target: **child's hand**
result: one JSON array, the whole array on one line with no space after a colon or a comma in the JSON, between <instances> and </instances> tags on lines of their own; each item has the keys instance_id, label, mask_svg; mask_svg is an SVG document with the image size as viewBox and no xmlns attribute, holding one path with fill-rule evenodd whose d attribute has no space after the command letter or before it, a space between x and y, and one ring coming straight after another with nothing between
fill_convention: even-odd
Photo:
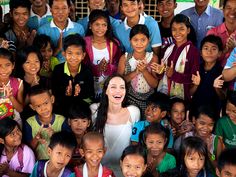
<instances>
[{"instance_id":1,"label":"child's hand","mask_svg":"<svg viewBox=\"0 0 236 177\"><path fill-rule=\"evenodd\" d=\"M9 41L5 40L3 40L0 47L3 48L8 49L9 47Z\"/></svg>"},{"instance_id":2,"label":"child's hand","mask_svg":"<svg viewBox=\"0 0 236 177\"><path fill-rule=\"evenodd\" d=\"M39 78L36 74L34 77L33 83L32 81L31 86L34 86L39 84Z\"/></svg>"},{"instance_id":3,"label":"child's hand","mask_svg":"<svg viewBox=\"0 0 236 177\"><path fill-rule=\"evenodd\" d=\"M7 172L9 168L9 164L6 162L2 163L0 165L0 176L2 176L7 173Z\"/></svg>"},{"instance_id":4,"label":"child's hand","mask_svg":"<svg viewBox=\"0 0 236 177\"><path fill-rule=\"evenodd\" d=\"M54 131L51 124L50 123L48 128L44 128L44 130L48 135L50 138L54 133Z\"/></svg>"},{"instance_id":5,"label":"child's hand","mask_svg":"<svg viewBox=\"0 0 236 177\"><path fill-rule=\"evenodd\" d=\"M147 71L147 65L144 61L140 61L137 66L137 70L142 73L146 71Z\"/></svg>"},{"instance_id":6,"label":"child's hand","mask_svg":"<svg viewBox=\"0 0 236 177\"><path fill-rule=\"evenodd\" d=\"M75 86L75 91L74 96L78 96L81 90L80 86L81 85L77 84Z\"/></svg>"},{"instance_id":7,"label":"child's hand","mask_svg":"<svg viewBox=\"0 0 236 177\"><path fill-rule=\"evenodd\" d=\"M107 69L107 62L104 57L100 62L99 64L99 68L100 72L105 72Z\"/></svg>"},{"instance_id":8,"label":"child's hand","mask_svg":"<svg viewBox=\"0 0 236 177\"><path fill-rule=\"evenodd\" d=\"M156 74L161 74L165 71L166 67L163 61L164 60L161 60L161 64L155 63L157 62L152 62L150 66L151 66L152 71L158 73Z\"/></svg>"},{"instance_id":9,"label":"child's hand","mask_svg":"<svg viewBox=\"0 0 236 177\"><path fill-rule=\"evenodd\" d=\"M222 78L222 74L214 80L213 87L216 88L222 88L224 83L224 80Z\"/></svg>"},{"instance_id":10,"label":"child's hand","mask_svg":"<svg viewBox=\"0 0 236 177\"><path fill-rule=\"evenodd\" d=\"M167 77L171 77L173 75L174 69L174 65L172 60L171 62L171 66L169 67L168 65L166 68L166 73Z\"/></svg>"},{"instance_id":11,"label":"child's hand","mask_svg":"<svg viewBox=\"0 0 236 177\"><path fill-rule=\"evenodd\" d=\"M236 48L236 38L235 40L236 35L234 33L232 34L231 34L226 43L226 48L229 50L234 48L235 46Z\"/></svg>"},{"instance_id":12,"label":"child's hand","mask_svg":"<svg viewBox=\"0 0 236 177\"><path fill-rule=\"evenodd\" d=\"M48 73L50 70L50 61L48 60L44 60L42 66Z\"/></svg>"},{"instance_id":13,"label":"child's hand","mask_svg":"<svg viewBox=\"0 0 236 177\"><path fill-rule=\"evenodd\" d=\"M4 83L3 86L4 84L5 96L9 98L13 96L13 94L12 90L13 90L10 85L8 86L7 87Z\"/></svg>"},{"instance_id":14,"label":"child's hand","mask_svg":"<svg viewBox=\"0 0 236 177\"><path fill-rule=\"evenodd\" d=\"M45 144L47 141L43 138L42 133L42 132L44 128L43 129L44 125L42 124L38 132L35 137L40 144Z\"/></svg>"},{"instance_id":15,"label":"child's hand","mask_svg":"<svg viewBox=\"0 0 236 177\"><path fill-rule=\"evenodd\" d=\"M36 35L37 31L36 30L32 30L31 33L28 33L27 40L27 45L29 45L29 46L33 44L33 41Z\"/></svg>"},{"instance_id":16,"label":"child's hand","mask_svg":"<svg viewBox=\"0 0 236 177\"><path fill-rule=\"evenodd\" d=\"M65 95L68 96L72 96L72 81L70 79L69 84L68 86L67 86Z\"/></svg>"},{"instance_id":17,"label":"child's hand","mask_svg":"<svg viewBox=\"0 0 236 177\"><path fill-rule=\"evenodd\" d=\"M198 70L196 75L192 74L192 81L194 85L198 86L200 84L201 78L199 72Z\"/></svg>"}]
</instances>

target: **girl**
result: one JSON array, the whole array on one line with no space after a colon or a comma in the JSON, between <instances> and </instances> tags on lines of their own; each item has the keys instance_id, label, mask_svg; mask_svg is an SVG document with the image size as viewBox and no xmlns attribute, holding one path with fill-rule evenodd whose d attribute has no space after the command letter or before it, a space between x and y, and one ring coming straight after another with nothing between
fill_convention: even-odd
<instances>
[{"instance_id":1,"label":"girl","mask_svg":"<svg viewBox=\"0 0 236 177\"><path fill-rule=\"evenodd\" d=\"M207 169L208 154L207 147L206 143L200 138L198 137L189 137L185 139L184 140L182 145L181 156L181 163L182 161L181 168L181 176L184 177L213 177L212 175Z\"/></svg>"},{"instance_id":2,"label":"girl","mask_svg":"<svg viewBox=\"0 0 236 177\"><path fill-rule=\"evenodd\" d=\"M199 69L199 54L198 50L189 39L192 35L192 30L189 18L182 14L178 14L172 19L171 23L171 27L172 35L175 40L175 42L166 49L164 56L161 61L162 64L152 63L151 68L152 66L153 71L157 72L162 78L159 83L158 90L171 96L176 96L188 101L190 100L190 95L192 95L191 89L192 87L192 79L191 81L192 74L196 74ZM163 71L164 75L162 77Z\"/></svg>"},{"instance_id":3,"label":"girl","mask_svg":"<svg viewBox=\"0 0 236 177\"><path fill-rule=\"evenodd\" d=\"M6 177L9 176L25 177L29 175L32 171L35 163L35 157L33 152L28 146L21 143L22 137L22 133L17 122L11 119L7 118L0 120L0 176Z\"/></svg>"},{"instance_id":4,"label":"girl","mask_svg":"<svg viewBox=\"0 0 236 177\"><path fill-rule=\"evenodd\" d=\"M20 79L15 78L11 76L12 73L15 65L15 61L12 53L6 49L2 48L0 48L0 119L11 116L21 124L21 121L19 113L22 112L23 108L23 87L22 80Z\"/></svg>"},{"instance_id":5,"label":"girl","mask_svg":"<svg viewBox=\"0 0 236 177\"><path fill-rule=\"evenodd\" d=\"M208 106L200 106L198 110L195 119L195 130L187 133L175 141L175 148L179 146L180 147L183 139L189 136L196 136L201 138L207 145L208 155L213 169L215 169L217 164L217 159L220 154L224 148L222 139L218 136L212 133L214 128L215 123L217 119L217 114L215 110Z\"/></svg>"},{"instance_id":6,"label":"girl","mask_svg":"<svg viewBox=\"0 0 236 177\"><path fill-rule=\"evenodd\" d=\"M142 136L143 138L141 142L147 149L148 154L147 159L147 168L154 176L158 176L158 173L161 173L174 168L176 167L176 162L175 157L165 151L168 144L169 131L160 124L158 123L153 123L148 126L145 129Z\"/></svg>"},{"instance_id":7,"label":"girl","mask_svg":"<svg viewBox=\"0 0 236 177\"><path fill-rule=\"evenodd\" d=\"M71 161L71 166L80 165L84 163L84 160L79 152L79 148L81 148L81 141L84 135L91 130L91 124L92 126L91 119L91 111L88 104L85 102L81 102L81 103L72 105L69 110L69 117L68 122L71 128L71 129L75 136L77 141L77 148L76 148Z\"/></svg>"},{"instance_id":8,"label":"girl","mask_svg":"<svg viewBox=\"0 0 236 177\"><path fill-rule=\"evenodd\" d=\"M43 58L42 68L41 68L40 72L40 76L45 76L43 77L51 78L51 75L53 70L56 65L60 63L58 59L57 58L53 56L53 45L51 41L50 37L43 34L36 36L34 40L33 44L36 48L40 49L40 52Z\"/></svg>"},{"instance_id":9,"label":"girl","mask_svg":"<svg viewBox=\"0 0 236 177\"><path fill-rule=\"evenodd\" d=\"M36 47L31 46L21 50L17 53L16 70L16 75L22 79L23 79L23 84L24 88L23 95L24 105L28 105L29 102L27 94L32 86L37 85L42 85L42 87L50 89L50 84L47 78L39 76L39 72L42 64L42 57L39 51ZM29 106L25 106L25 107L22 113L21 112L21 117L23 117L26 119L31 116L35 115L35 114Z\"/></svg>"},{"instance_id":10,"label":"girl","mask_svg":"<svg viewBox=\"0 0 236 177\"><path fill-rule=\"evenodd\" d=\"M131 45L134 50L133 54L129 53L130 54L126 53L120 58L118 66L118 73L124 76L127 82L130 83L130 87L128 89L128 103L136 105L141 109L142 116L144 117L144 112L147 106L146 103L146 99L154 92L154 88L156 88L157 84L157 80L154 72L152 72L150 67L150 63L157 63L157 56L152 53L154 52L146 52L146 49L149 43L149 32L148 28L144 25L138 24L131 28L130 34L130 41Z\"/></svg>"},{"instance_id":11,"label":"girl","mask_svg":"<svg viewBox=\"0 0 236 177\"><path fill-rule=\"evenodd\" d=\"M134 176L137 177L152 177L152 174L145 172L147 167L147 155L145 150L142 146L136 145L131 145L127 147L126 147L121 155L120 164L122 171L124 177Z\"/></svg>"},{"instance_id":12,"label":"girl","mask_svg":"<svg viewBox=\"0 0 236 177\"><path fill-rule=\"evenodd\" d=\"M132 105L128 106L125 105L126 87L127 89L126 83L123 77L117 74L109 77L104 83L102 95L102 99L103 101L98 104L92 104L90 107L92 111L92 119L94 123L94 130L104 134L105 142L107 149L106 153L103 160L103 164L113 170L116 176L122 176L120 169L119 162L120 157L123 151L130 143L130 137L132 133L132 127L135 122L139 121L140 117L140 112L138 108Z\"/></svg>"},{"instance_id":13,"label":"girl","mask_svg":"<svg viewBox=\"0 0 236 177\"><path fill-rule=\"evenodd\" d=\"M118 61L121 55L121 52L119 48L119 42L115 39L113 35L109 18L108 14L102 10L93 10L89 16L89 26L87 34L85 38L86 44L86 51L87 53L85 61L91 68L93 73L94 78L95 98L99 101L102 91L103 84L106 78L116 72L117 70Z\"/></svg>"}]
</instances>

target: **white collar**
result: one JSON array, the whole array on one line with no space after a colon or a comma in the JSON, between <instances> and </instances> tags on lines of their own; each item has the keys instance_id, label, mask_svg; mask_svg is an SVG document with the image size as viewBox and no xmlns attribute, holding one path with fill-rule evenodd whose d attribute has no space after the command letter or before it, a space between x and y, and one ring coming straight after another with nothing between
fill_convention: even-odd
<instances>
[{"instance_id":1,"label":"white collar","mask_svg":"<svg viewBox=\"0 0 236 177\"><path fill-rule=\"evenodd\" d=\"M59 28L57 29L61 32L64 32L70 29L74 28L74 24L73 23L70 19L71 18L66 19L68 20L68 23L66 27L62 30L55 25L57 24L55 24L53 19L50 23L50 27L51 27L54 28L52 27Z\"/></svg>"},{"instance_id":2,"label":"white collar","mask_svg":"<svg viewBox=\"0 0 236 177\"><path fill-rule=\"evenodd\" d=\"M88 177L88 171L86 162L83 166L83 177ZM102 165L100 164L99 166L98 177L102 177L103 171Z\"/></svg>"},{"instance_id":3,"label":"white collar","mask_svg":"<svg viewBox=\"0 0 236 177\"><path fill-rule=\"evenodd\" d=\"M46 6L47 10L45 14L41 17L37 14L34 13L32 9L32 5L31 7L30 12L30 17L38 16L36 17L41 18L51 15L50 7L47 3Z\"/></svg>"},{"instance_id":4,"label":"white collar","mask_svg":"<svg viewBox=\"0 0 236 177\"><path fill-rule=\"evenodd\" d=\"M47 171L46 173L47 166L49 162L49 160L45 163L44 170L44 177L47 177ZM58 177L62 177L65 167L64 167L60 172L58 176Z\"/></svg>"},{"instance_id":5,"label":"white collar","mask_svg":"<svg viewBox=\"0 0 236 177\"><path fill-rule=\"evenodd\" d=\"M144 24L145 22L145 18L141 13L140 15L138 24ZM128 26L127 20L127 16L124 21L124 25L126 30L127 30L132 27Z\"/></svg>"}]
</instances>

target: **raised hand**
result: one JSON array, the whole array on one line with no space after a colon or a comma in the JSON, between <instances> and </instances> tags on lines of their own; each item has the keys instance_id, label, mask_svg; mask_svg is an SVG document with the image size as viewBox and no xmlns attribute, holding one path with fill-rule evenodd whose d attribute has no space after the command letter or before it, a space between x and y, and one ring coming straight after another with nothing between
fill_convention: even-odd
<instances>
[{"instance_id":1,"label":"raised hand","mask_svg":"<svg viewBox=\"0 0 236 177\"><path fill-rule=\"evenodd\" d=\"M48 135L50 137L53 135L54 131L51 124L49 124L48 128L44 128L44 130Z\"/></svg>"},{"instance_id":2,"label":"raised hand","mask_svg":"<svg viewBox=\"0 0 236 177\"><path fill-rule=\"evenodd\" d=\"M107 70L107 66L108 64L106 60L105 59L104 57L100 62L99 64L99 68L100 72L105 72Z\"/></svg>"},{"instance_id":3,"label":"raised hand","mask_svg":"<svg viewBox=\"0 0 236 177\"><path fill-rule=\"evenodd\" d=\"M6 86L3 82L4 92L6 93L4 93L6 97L10 98L11 97L13 96L13 91L12 93L13 90L11 86L10 85Z\"/></svg>"},{"instance_id":4,"label":"raised hand","mask_svg":"<svg viewBox=\"0 0 236 177\"><path fill-rule=\"evenodd\" d=\"M137 70L142 73L147 70L147 66L146 62L142 61L139 61L138 65L137 66Z\"/></svg>"},{"instance_id":5,"label":"raised hand","mask_svg":"<svg viewBox=\"0 0 236 177\"><path fill-rule=\"evenodd\" d=\"M34 76L34 79L32 83L31 82L31 86L34 86L39 84L39 78L37 74Z\"/></svg>"},{"instance_id":6,"label":"raised hand","mask_svg":"<svg viewBox=\"0 0 236 177\"><path fill-rule=\"evenodd\" d=\"M33 41L36 35L37 31L35 30L33 30L27 34L27 38L26 42L27 40L27 45L29 45L29 46L33 44Z\"/></svg>"},{"instance_id":7,"label":"raised hand","mask_svg":"<svg viewBox=\"0 0 236 177\"><path fill-rule=\"evenodd\" d=\"M161 74L165 71L166 67L163 61L164 60L161 60L161 64L155 63L157 62L152 62L150 66L151 66L152 71L158 73L156 74Z\"/></svg>"},{"instance_id":8,"label":"raised hand","mask_svg":"<svg viewBox=\"0 0 236 177\"><path fill-rule=\"evenodd\" d=\"M224 83L224 80L222 78L222 74L219 76L214 80L213 87L218 88L222 88Z\"/></svg>"},{"instance_id":9,"label":"raised hand","mask_svg":"<svg viewBox=\"0 0 236 177\"><path fill-rule=\"evenodd\" d=\"M81 85L77 84L75 86L75 91L74 96L78 96L81 90L80 86Z\"/></svg>"},{"instance_id":10,"label":"raised hand","mask_svg":"<svg viewBox=\"0 0 236 177\"><path fill-rule=\"evenodd\" d=\"M198 70L196 74L197 75L192 74L192 83L197 86L200 84L201 78Z\"/></svg>"},{"instance_id":11,"label":"raised hand","mask_svg":"<svg viewBox=\"0 0 236 177\"><path fill-rule=\"evenodd\" d=\"M66 88L66 92L65 95L68 96L72 96L72 81L70 79L69 84Z\"/></svg>"},{"instance_id":12,"label":"raised hand","mask_svg":"<svg viewBox=\"0 0 236 177\"><path fill-rule=\"evenodd\" d=\"M171 61L171 65L166 67L166 74L169 78L170 77L173 75L174 69L174 65L173 61Z\"/></svg>"}]
</instances>

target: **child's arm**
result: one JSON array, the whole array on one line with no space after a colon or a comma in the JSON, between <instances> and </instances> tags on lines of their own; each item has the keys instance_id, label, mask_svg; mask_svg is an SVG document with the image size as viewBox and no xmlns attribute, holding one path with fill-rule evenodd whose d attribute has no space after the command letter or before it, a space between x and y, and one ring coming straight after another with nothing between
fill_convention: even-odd
<instances>
[{"instance_id":1,"label":"child's arm","mask_svg":"<svg viewBox=\"0 0 236 177\"><path fill-rule=\"evenodd\" d=\"M192 74L192 83L193 83L190 89L190 95L193 95L196 91L199 85L200 85L201 79L199 72L198 70L196 75Z\"/></svg>"},{"instance_id":2,"label":"child's arm","mask_svg":"<svg viewBox=\"0 0 236 177\"><path fill-rule=\"evenodd\" d=\"M218 96L221 100L225 99L226 95L225 91L222 89L224 81L222 78L224 76L221 75L215 79L213 84L213 88L214 87L216 92Z\"/></svg>"},{"instance_id":3,"label":"child's arm","mask_svg":"<svg viewBox=\"0 0 236 177\"><path fill-rule=\"evenodd\" d=\"M158 81L156 77L154 72L153 71L149 72L147 66L147 64L143 62L140 62L137 66L138 71L142 73L145 79L152 88L156 88L158 83ZM157 63L158 59L156 55L153 55L153 57L150 63Z\"/></svg>"},{"instance_id":4,"label":"child's arm","mask_svg":"<svg viewBox=\"0 0 236 177\"><path fill-rule=\"evenodd\" d=\"M236 48L234 48L234 49L231 53L228 59L227 58L227 62L222 73L223 77L223 78L225 81L229 81L233 80L236 76L236 62L235 64L236 60L235 61L236 57Z\"/></svg>"},{"instance_id":5,"label":"child's arm","mask_svg":"<svg viewBox=\"0 0 236 177\"><path fill-rule=\"evenodd\" d=\"M6 175L10 177L17 177L15 176L20 177L28 177L29 175L30 174L19 172L13 171L13 170L9 168L9 164L7 162L5 163L0 164L0 175L3 176L1 175Z\"/></svg>"},{"instance_id":6,"label":"child's arm","mask_svg":"<svg viewBox=\"0 0 236 177\"><path fill-rule=\"evenodd\" d=\"M123 75L127 82L130 82L138 73L136 68L136 70L129 73L125 75L123 74L125 74L126 60L125 54L121 56L120 60L119 60L117 73Z\"/></svg>"},{"instance_id":7,"label":"child's arm","mask_svg":"<svg viewBox=\"0 0 236 177\"><path fill-rule=\"evenodd\" d=\"M6 86L6 96L9 97L9 98L11 101L14 108L15 110L16 108L16 111L20 113L21 112L23 111L23 86L22 81L20 85L18 92L17 97L16 99L13 95L12 88L10 86Z\"/></svg>"}]
</instances>

